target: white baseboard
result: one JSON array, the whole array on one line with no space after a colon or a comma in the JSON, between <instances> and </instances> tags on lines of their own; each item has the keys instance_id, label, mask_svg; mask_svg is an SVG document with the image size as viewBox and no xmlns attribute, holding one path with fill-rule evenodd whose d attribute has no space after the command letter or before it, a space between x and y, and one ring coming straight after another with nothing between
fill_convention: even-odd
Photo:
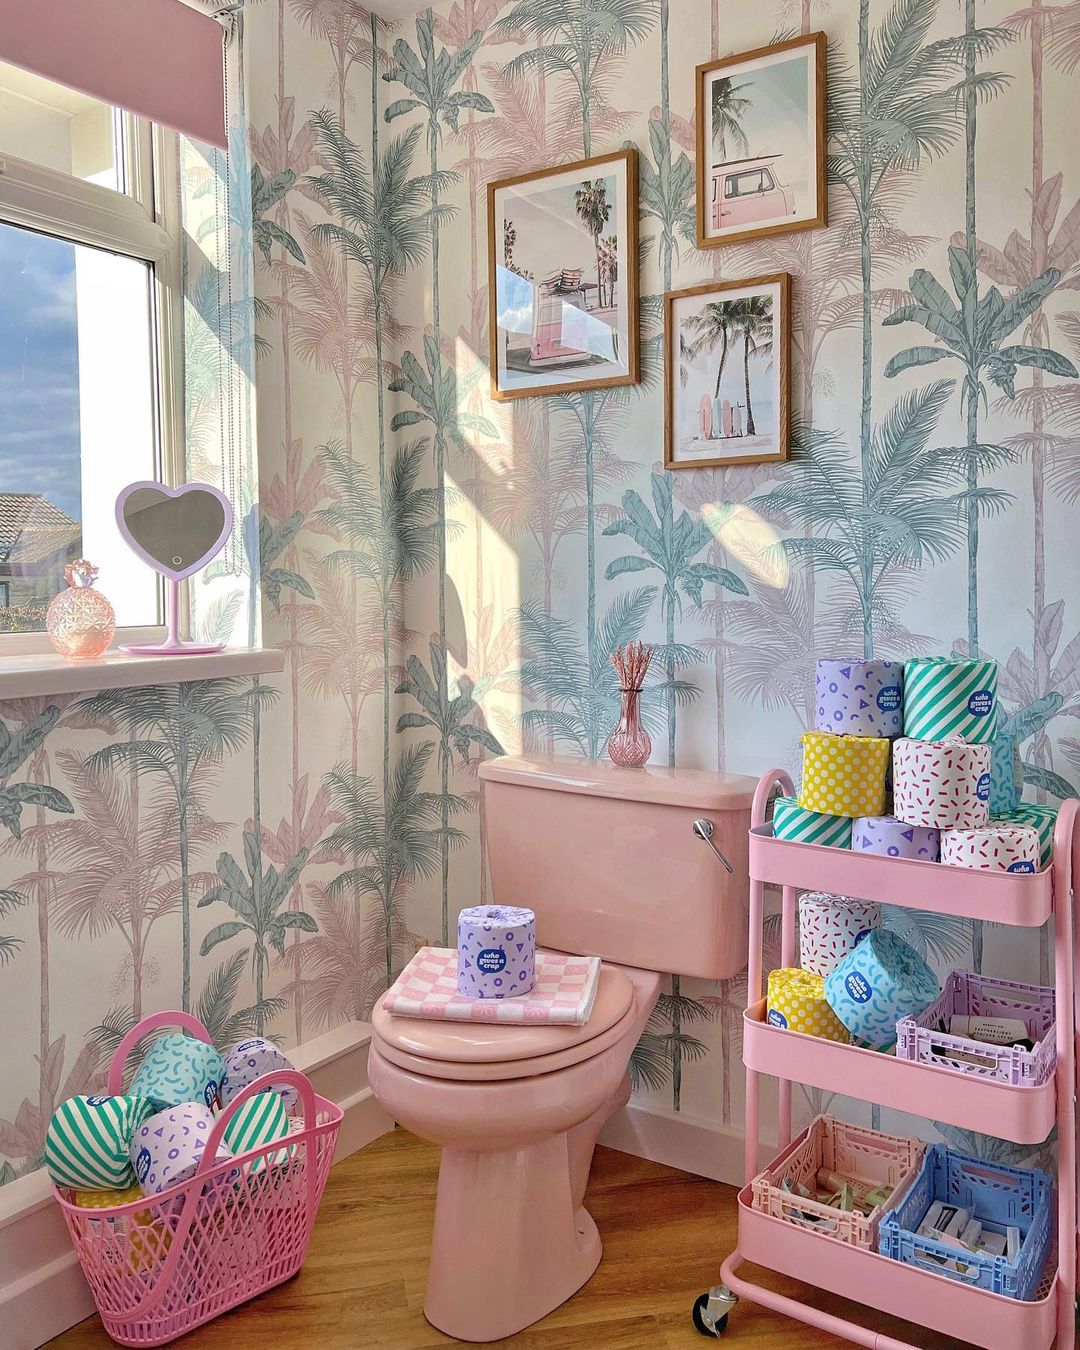
<instances>
[{"instance_id":1,"label":"white baseboard","mask_svg":"<svg viewBox=\"0 0 1080 1350\"><path fill-rule=\"evenodd\" d=\"M722 1124L716 1121L658 1107L649 1107L632 1101L606 1124L599 1141L602 1145L704 1177L738 1186L743 1185L743 1132L741 1126ZM774 1145L763 1141L760 1150L761 1166L777 1152Z\"/></svg>"},{"instance_id":2,"label":"white baseboard","mask_svg":"<svg viewBox=\"0 0 1080 1350\"><path fill-rule=\"evenodd\" d=\"M0 1188L0 1344L7 1350L34 1350L94 1312L93 1303L70 1243L60 1210L54 1203L46 1174L39 1170ZM392 1122L373 1097L367 1078L367 1057L371 1034L370 1024L354 1020L289 1052L291 1062L310 1077L318 1093L340 1105L345 1112L334 1161L339 1161L394 1127Z\"/></svg>"}]
</instances>

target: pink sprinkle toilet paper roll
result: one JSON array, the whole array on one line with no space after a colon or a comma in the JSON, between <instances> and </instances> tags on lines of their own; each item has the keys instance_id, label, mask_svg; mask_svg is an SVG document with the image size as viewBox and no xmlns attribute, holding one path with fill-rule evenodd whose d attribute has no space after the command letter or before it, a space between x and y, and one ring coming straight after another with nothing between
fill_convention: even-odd
<instances>
[{"instance_id":1,"label":"pink sprinkle toilet paper roll","mask_svg":"<svg viewBox=\"0 0 1080 1350\"><path fill-rule=\"evenodd\" d=\"M988 743L970 744L958 737L939 741L919 741L904 737L895 743L893 754L893 815L908 824L938 829L975 829L988 823L989 815L990 776L992 748Z\"/></svg>"},{"instance_id":2,"label":"pink sprinkle toilet paper roll","mask_svg":"<svg viewBox=\"0 0 1080 1350\"><path fill-rule=\"evenodd\" d=\"M197 1169L206 1143L214 1126L214 1116L206 1106L197 1101L165 1109L150 1117L135 1131L130 1148L130 1155L137 1179L145 1194L155 1195L191 1177ZM234 1155L223 1142L219 1145L216 1162L223 1162ZM229 1174L229 1186L239 1176Z\"/></svg>"},{"instance_id":3,"label":"pink sprinkle toilet paper roll","mask_svg":"<svg viewBox=\"0 0 1080 1350\"><path fill-rule=\"evenodd\" d=\"M999 872L1034 873L1040 869L1040 843L1037 831L1033 828L1003 825L994 823L985 827L967 830L947 830L941 836L941 860L944 865Z\"/></svg>"},{"instance_id":4,"label":"pink sprinkle toilet paper roll","mask_svg":"<svg viewBox=\"0 0 1080 1350\"><path fill-rule=\"evenodd\" d=\"M827 976L867 933L880 925L880 912L877 905L864 900L822 892L806 892L799 899L800 964L803 969L822 976Z\"/></svg>"}]
</instances>

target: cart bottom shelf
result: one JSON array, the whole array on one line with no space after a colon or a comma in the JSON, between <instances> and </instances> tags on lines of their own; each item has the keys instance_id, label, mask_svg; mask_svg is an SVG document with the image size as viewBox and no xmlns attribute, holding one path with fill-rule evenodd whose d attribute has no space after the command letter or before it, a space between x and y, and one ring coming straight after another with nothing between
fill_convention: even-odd
<instances>
[{"instance_id":1,"label":"cart bottom shelf","mask_svg":"<svg viewBox=\"0 0 1080 1350\"><path fill-rule=\"evenodd\" d=\"M862 1249L856 1248L754 1210L749 1186L739 1192L739 1251L743 1259L905 1320L919 1324L988 1350L1050 1350L1056 1334L1058 1281L1053 1272L1044 1275L1040 1300L1023 1302L992 1294Z\"/></svg>"}]
</instances>

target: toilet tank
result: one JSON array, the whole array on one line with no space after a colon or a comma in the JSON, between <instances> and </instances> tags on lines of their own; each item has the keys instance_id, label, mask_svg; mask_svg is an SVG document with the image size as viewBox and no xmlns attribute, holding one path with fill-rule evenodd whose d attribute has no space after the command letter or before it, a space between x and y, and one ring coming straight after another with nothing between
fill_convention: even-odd
<instances>
[{"instance_id":1,"label":"toilet tank","mask_svg":"<svg viewBox=\"0 0 1080 1350\"><path fill-rule=\"evenodd\" d=\"M631 770L569 757L535 755L489 759L480 764L493 899L498 903L529 907L536 912L538 942L555 950L592 955L642 969L709 979L729 978L746 967L748 927L748 833L755 778L657 766ZM713 823L712 839L735 869L730 874L692 827L701 818Z\"/></svg>"}]
</instances>

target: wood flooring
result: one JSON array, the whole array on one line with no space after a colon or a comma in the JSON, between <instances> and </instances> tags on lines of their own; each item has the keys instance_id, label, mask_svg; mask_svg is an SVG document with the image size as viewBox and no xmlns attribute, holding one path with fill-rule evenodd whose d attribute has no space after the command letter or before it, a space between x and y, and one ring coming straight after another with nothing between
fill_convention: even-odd
<instances>
[{"instance_id":1,"label":"wood flooring","mask_svg":"<svg viewBox=\"0 0 1080 1350\"><path fill-rule=\"evenodd\" d=\"M735 1244L735 1191L729 1187L607 1149L598 1149L586 1202L605 1242L600 1270L576 1296L533 1327L496 1345L521 1350L699 1350L712 1343L727 1350L814 1350L845 1345L830 1336L745 1302L733 1310L726 1335L716 1343L697 1334L689 1319L693 1300L718 1278L719 1263ZM306 1265L296 1278L177 1342L183 1350L431 1350L457 1344L425 1323L422 1307L438 1162L437 1150L399 1129L350 1157L332 1171ZM745 1266L741 1273L930 1350L956 1350L961 1344ZM95 1316L51 1342L52 1350L104 1350L112 1345Z\"/></svg>"}]
</instances>

